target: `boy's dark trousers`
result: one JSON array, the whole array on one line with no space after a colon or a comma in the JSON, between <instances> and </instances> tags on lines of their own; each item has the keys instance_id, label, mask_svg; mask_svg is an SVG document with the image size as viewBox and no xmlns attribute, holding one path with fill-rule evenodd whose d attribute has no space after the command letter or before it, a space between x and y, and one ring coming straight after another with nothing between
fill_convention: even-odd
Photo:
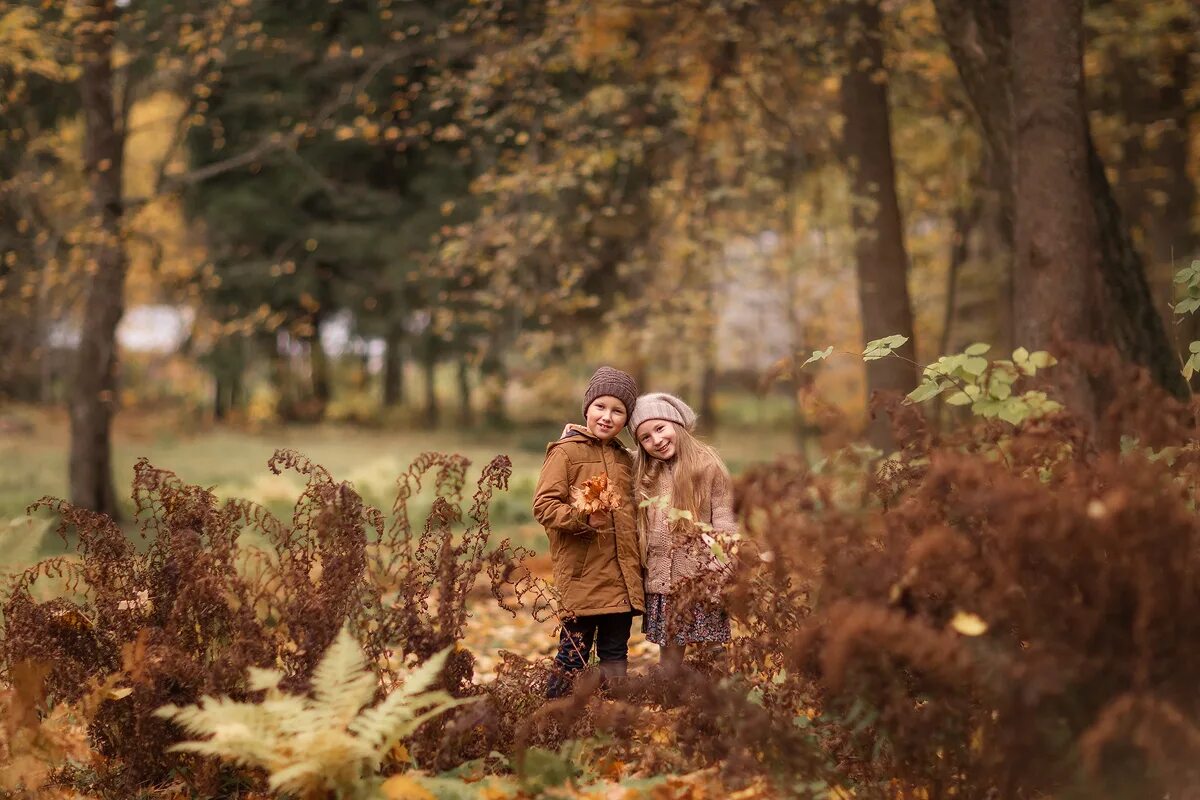
<instances>
[{"instance_id":1,"label":"boy's dark trousers","mask_svg":"<svg viewBox=\"0 0 1200 800\"><path fill-rule=\"evenodd\" d=\"M586 667L594 643L602 669L606 666L617 667L623 675L628 653L628 644L632 623L633 612L616 613L584 616L563 623L560 630L560 644L558 653L555 658L555 672L551 676L547 686L547 697L552 699L569 694L573 674Z\"/></svg>"}]
</instances>

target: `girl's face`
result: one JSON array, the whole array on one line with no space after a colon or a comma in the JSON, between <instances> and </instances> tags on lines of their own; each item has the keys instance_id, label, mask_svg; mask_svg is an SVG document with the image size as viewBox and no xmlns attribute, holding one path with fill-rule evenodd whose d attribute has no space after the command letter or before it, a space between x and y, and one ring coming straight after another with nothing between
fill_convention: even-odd
<instances>
[{"instance_id":1,"label":"girl's face","mask_svg":"<svg viewBox=\"0 0 1200 800\"><path fill-rule=\"evenodd\" d=\"M635 434L639 444L650 456L664 460L670 460L676 453L676 446L677 431L674 424L666 420L650 419L640 424Z\"/></svg>"},{"instance_id":2,"label":"girl's face","mask_svg":"<svg viewBox=\"0 0 1200 800\"><path fill-rule=\"evenodd\" d=\"M618 435L625 425L627 417L627 411L622 401L612 396L601 396L592 401L587 410L586 425L589 431L603 441L611 440Z\"/></svg>"}]
</instances>

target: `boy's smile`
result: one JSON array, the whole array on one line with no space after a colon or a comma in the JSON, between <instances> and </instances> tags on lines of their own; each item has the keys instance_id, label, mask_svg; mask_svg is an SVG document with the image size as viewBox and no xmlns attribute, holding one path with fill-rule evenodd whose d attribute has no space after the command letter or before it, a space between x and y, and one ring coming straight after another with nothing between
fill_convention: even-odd
<instances>
[{"instance_id":1,"label":"boy's smile","mask_svg":"<svg viewBox=\"0 0 1200 800\"><path fill-rule=\"evenodd\" d=\"M615 437L624 426L627 418L627 411L622 401L613 396L605 395L596 398L589 406L587 410L586 424L589 431L603 441L608 441Z\"/></svg>"}]
</instances>

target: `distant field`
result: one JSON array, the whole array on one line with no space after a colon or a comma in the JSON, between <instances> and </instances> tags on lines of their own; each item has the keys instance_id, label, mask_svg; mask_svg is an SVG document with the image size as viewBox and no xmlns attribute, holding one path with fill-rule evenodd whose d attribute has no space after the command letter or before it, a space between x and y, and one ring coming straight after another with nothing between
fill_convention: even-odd
<instances>
[{"instance_id":1,"label":"distant field","mask_svg":"<svg viewBox=\"0 0 1200 800\"><path fill-rule=\"evenodd\" d=\"M439 431L373 430L331 425L278 428L257 432L218 428L189 431L186 423L154 416L137 417L132 411L121 416L116 437L117 489L127 504L134 461L145 455L157 467L174 471L185 481L213 488L219 498L240 497L260 502L278 514L288 512L303 483L297 475L271 475L266 462L277 448L293 448L329 469L336 479L350 481L367 501L387 511L394 500L395 480L416 455L428 451L457 452L472 460L467 480L473 484L479 469L498 453L508 454L514 467L510 490L493 501L492 514L497 532L539 550L544 536L530 514L531 499L546 442L558 435L558 429L521 429L505 433ZM14 528L0 539L0 563L20 562L58 549L50 538L35 544L32 537L40 525L30 528L25 520L25 506L43 495L66 496L66 418L58 413L26 412L22 418L32 421L32 432L0 435L0 534ZM793 438L785 431L741 429L716 434L712 439L735 473L750 465L794 450ZM427 502L416 501L415 524L421 524Z\"/></svg>"}]
</instances>

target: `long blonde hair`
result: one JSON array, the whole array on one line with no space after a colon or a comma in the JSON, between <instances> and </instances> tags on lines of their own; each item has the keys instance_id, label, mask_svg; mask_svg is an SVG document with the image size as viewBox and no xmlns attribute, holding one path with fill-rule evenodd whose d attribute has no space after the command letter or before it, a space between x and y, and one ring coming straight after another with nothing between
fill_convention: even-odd
<instances>
[{"instance_id":1,"label":"long blonde hair","mask_svg":"<svg viewBox=\"0 0 1200 800\"><path fill-rule=\"evenodd\" d=\"M695 437L684 426L668 420L675 430L676 454L669 460L663 460L650 455L638 440L635 458L634 492L639 504L638 515L643 554L645 550L645 538L649 523L649 508L641 507L640 502L654 497L655 487L664 469L673 464L670 507L690 512L693 521L699 522L707 518L711 512L711 480L706 479L716 470L728 477L728 469L714 448Z\"/></svg>"}]
</instances>

